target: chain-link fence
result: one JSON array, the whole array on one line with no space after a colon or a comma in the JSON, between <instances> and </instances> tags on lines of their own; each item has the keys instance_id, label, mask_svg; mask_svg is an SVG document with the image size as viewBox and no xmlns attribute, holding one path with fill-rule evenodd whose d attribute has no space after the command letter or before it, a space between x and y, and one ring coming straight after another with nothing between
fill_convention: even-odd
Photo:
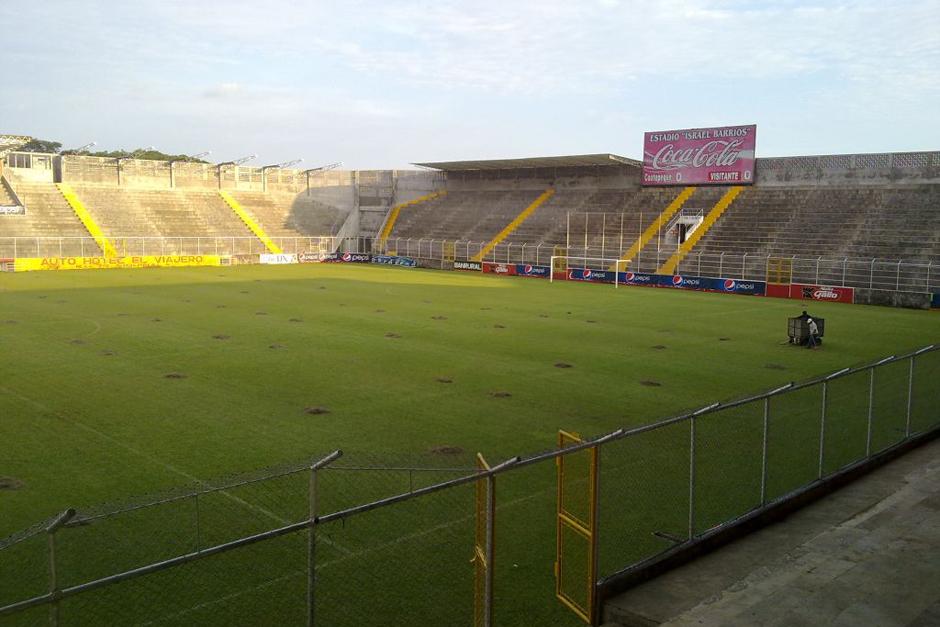
<instances>
[{"instance_id":1,"label":"chain-link fence","mask_svg":"<svg viewBox=\"0 0 940 627\"><path fill-rule=\"evenodd\" d=\"M940 427L940 346L916 351L735 401L719 403L648 425L584 440L566 435L561 447L488 467L459 455L437 465L363 454L326 453L315 460L193 486L108 507L67 511L0 542L0 625L164 624L479 625L579 624L582 620L568 608L596 618L596 587L788 499L883 452Z\"/></svg>"}]
</instances>

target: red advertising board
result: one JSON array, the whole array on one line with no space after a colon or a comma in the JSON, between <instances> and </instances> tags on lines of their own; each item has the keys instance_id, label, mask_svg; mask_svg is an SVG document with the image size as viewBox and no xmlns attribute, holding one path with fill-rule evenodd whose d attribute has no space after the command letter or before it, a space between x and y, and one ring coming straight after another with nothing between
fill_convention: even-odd
<instances>
[{"instance_id":1,"label":"red advertising board","mask_svg":"<svg viewBox=\"0 0 940 627\"><path fill-rule=\"evenodd\" d=\"M826 302L833 302L854 303L854 288L844 287L825 286L804 284L790 284L790 298Z\"/></svg>"},{"instance_id":2,"label":"red advertising board","mask_svg":"<svg viewBox=\"0 0 940 627\"><path fill-rule=\"evenodd\" d=\"M500 263L484 262L482 270L485 273L492 273L504 275L516 275L516 268L515 264L504 264Z\"/></svg>"},{"instance_id":3,"label":"red advertising board","mask_svg":"<svg viewBox=\"0 0 940 627\"><path fill-rule=\"evenodd\" d=\"M745 185L754 183L754 172L756 137L756 125L717 127L651 132L644 133L644 160L642 180L643 185Z\"/></svg>"}]
</instances>

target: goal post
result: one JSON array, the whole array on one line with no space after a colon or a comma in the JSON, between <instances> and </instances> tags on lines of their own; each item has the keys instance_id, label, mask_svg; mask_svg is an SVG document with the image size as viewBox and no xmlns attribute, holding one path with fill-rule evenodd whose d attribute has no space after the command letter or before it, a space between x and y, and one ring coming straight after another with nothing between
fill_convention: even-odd
<instances>
[{"instance_id":1,"label":"goal post","mask_svg":"<svg viewBox=\"0 0 940 627\"><path fill-rule=\"evenodd\" d=\"M587 271L595 272L602 276L607 273L613 274L612 280L596 280L596 282L612 283L615 287L619 287L619 273L625 271L632 260L627 259L567 255L552 255L550 261L549 282L554 282L556 272L566 272L570 270ZM591 281L590 277L576 280Z\"/></svg>"}]
</instances>

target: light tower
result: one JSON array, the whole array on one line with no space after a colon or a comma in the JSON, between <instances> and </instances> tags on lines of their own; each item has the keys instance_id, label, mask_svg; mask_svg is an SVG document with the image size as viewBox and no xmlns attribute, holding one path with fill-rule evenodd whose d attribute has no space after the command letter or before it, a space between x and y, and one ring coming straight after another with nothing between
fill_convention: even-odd
<instances>
[{"instance_id":1,"label":"light tower","mask_svg":"<svg viewBox=\"0 0 940 627\"><path fill-rule=\"evenodd\" d=\"M170 174L170 188L175 188L175 173L174 164L180 162L187 162L199 160L207 156L211 155L211 151L204 151L193 155L184 155L184 158L170 160L168 163Z\"/></svg>"},{"instance_id":2,"label":"light tower","mask_svg":"<svg viewBox=\"0 0 940 627\"><path fill-rule=\"evenodd\" d=\"M286 161L281 163L268 165L262 167L262 191L267 192L267 178L266 174L268 169L284 169L303 162L303 158L293 159L295 160Z\"/></svg>"},{"instance_id":3,"label":"light tower","mask_svg":"<svg viewBox=\"0 0 940 627\"><path fill-rule=\"evenodd\" d=\"M217 171L219 189L222 189L222 172L224 167L229 166L235 166L236 168L241 165L255 159L258 155L252 154L247 156L236 159L230 161L222 162L216 165ZM236 172L236 188L238 182Z\"/></svg>"}]
</instances>

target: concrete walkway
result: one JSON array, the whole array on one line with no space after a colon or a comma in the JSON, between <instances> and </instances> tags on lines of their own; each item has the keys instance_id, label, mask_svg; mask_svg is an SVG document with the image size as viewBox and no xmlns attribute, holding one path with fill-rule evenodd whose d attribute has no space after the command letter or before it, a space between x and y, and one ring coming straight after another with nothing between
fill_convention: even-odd
<instances>
[{"instance_id":1,"label":"concrete walkway","mask_svg":"<svg viewBox=\"0 0 940 627\"><path fill-rule=\"evenodd\" d=\"M604 608L605 625L690 627L742 625L793 627L814 625L940 627L940 439L926 444L781 521L614 598Z\"/></svg>"}]
</instances>

